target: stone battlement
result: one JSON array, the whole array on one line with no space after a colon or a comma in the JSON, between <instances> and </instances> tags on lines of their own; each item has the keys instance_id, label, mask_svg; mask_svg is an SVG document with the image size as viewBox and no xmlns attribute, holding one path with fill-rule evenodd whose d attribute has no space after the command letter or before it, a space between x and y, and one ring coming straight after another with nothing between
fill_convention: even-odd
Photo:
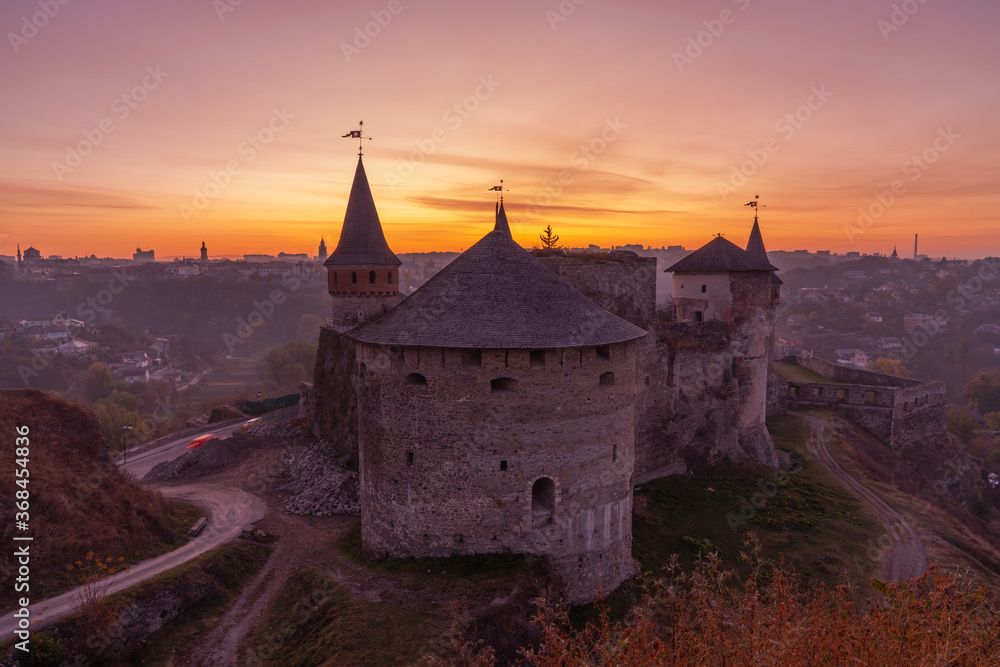
<instances>
[{"instance_id":1,"label":"stone battlement","mask_svg":"<svg viewBox=\"0 0 1000 667\"><path fill-rule=\"evenodd\" d=\"M943 435L947 407L946 386L943 382L924 382L910 378L903 378L861 369L843 367L828 361L814 357L795 356L786 360L841 382L807 382L787 381L787 398L789 408L814 406L831 408L870 433L898 453L910 443L930 435Z\"/></svg>"}]
</instances>

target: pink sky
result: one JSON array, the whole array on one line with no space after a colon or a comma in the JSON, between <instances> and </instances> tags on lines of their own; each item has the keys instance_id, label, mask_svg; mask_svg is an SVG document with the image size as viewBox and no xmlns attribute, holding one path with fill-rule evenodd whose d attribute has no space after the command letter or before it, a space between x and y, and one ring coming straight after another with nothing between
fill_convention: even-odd
<instances>
[{"instance_id":1,"label":"pink sky","mask_svg":"<svg viewBox=\"0 0 1000 667\"><path fill-rule=\"evenodd\" d=\"M127 256L138 246L155 249L158 257L196 254L204 237L213 256L315 251L320 237L335 246L356 161L356 142L340 136L365 121L365 163L387 238L396 252L465 249L492 226L493 187L502 177L514 239L529 247L548 223L568 246L633 243L698 247L719 231L742 244L751 220L742 204L760 194L762 224L768 249L822 249L911 254L913 233L920 233L921 251L936 256L1000 255L1000 168L1000 39L1000 5L984 0L809 3L787 1L498 3L383 1L358 3L183 0L164 2L109 0L9 0L0 7L0 81L0 255L33 245L46 254ZM354 41L366 25L375 37ZM859 225L859 208L873 214Z\"/></svg>"}]
</instances>

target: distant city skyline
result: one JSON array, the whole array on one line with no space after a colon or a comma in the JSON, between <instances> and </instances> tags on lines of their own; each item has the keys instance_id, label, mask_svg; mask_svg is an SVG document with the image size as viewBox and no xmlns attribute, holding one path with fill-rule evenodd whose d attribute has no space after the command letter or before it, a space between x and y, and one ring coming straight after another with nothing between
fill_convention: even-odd
<instances>
[{"instance_id":1,"label":"distant city skyline","mask_svg":"<svg viewBox=\"0 0 1000 667\"><path fill-rule=\"evenodd\" d=\"M468 249L492 224L494 186L502 179L513 239L530 248L548 223L568 246L611 245L618 236L646 246L699 247L720 231L739 244L751 218L743 204L761 195L761 222L770 250L817 249L885 254L911 246L914 232L929 256L972 257L1000 254L996 105L1000 94L1000 5L982 0L936 3L850 0L834 4L725 0L713 6L693 2L515 2L496 7L473 3L384 0L342 6L308 0L277 3L183 0L165 5L108 0L64 4L21 0L0 5L0 72L6 91L0 114L0 255L33 245L48 254L130 256L136 245L155 248L158 257L196 256L205 237L214 256L234 256L277 248L314 254L320 236L335 248L357 157L357 139L345 138L364 119L363 156L386 236L397 253Z\"/></svg>"}]
</instances>

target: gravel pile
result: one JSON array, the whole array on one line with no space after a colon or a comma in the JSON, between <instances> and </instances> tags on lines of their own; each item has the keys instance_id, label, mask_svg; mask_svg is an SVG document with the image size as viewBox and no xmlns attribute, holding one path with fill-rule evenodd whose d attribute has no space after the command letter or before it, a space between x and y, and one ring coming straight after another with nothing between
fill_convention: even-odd
<instances>
[{"instance_id":1,"label":"gravel pile","mask_svg":"<svg viewBox=\"0 0 1000 667\"><path fill-rule=\"evenodd\" d=\"M293 514L322 517L340 514L360 516L359 482L358 473L345 470L343 460L339 460L333 455L331 446L323 440L299 454L289 456L285 461L285 472L291 480L282 490L295 494L286 502L285 510Z\"/></svg>"},{"instance_id":2,"label":"gravel pile","mask_svg":"<svg viewBox=\"0 0 1000 667\"><path fill-rule=\"evenodd\" d=\"M251 425L248 430L248 435L255 438L272 440L277 439L290 439L294 437L302 435L302 431L287 421L275 420L264 421L262 420Z\"/></svg>"}]
</instances>

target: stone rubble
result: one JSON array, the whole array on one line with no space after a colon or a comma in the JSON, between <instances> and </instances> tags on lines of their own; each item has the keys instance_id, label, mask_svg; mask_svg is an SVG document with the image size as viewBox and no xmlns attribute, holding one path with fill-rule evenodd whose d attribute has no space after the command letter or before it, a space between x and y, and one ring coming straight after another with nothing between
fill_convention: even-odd
<instances>
[{"instance_id":1,"label":"stone rubble","mask_svg":"<svg viewBox=\"0 0 1000 667\"><path fill-rule=\"evenodd\" d=\"M323 517L337 514L360 515L359 478L357 473L344 469L344 461L336 458L330 444L321 440L305 451L290 455L285 460L285 472L291 481L281 489L295 495L286 502L285 510L293 514Z\"/></svg>"}]
</instances>

